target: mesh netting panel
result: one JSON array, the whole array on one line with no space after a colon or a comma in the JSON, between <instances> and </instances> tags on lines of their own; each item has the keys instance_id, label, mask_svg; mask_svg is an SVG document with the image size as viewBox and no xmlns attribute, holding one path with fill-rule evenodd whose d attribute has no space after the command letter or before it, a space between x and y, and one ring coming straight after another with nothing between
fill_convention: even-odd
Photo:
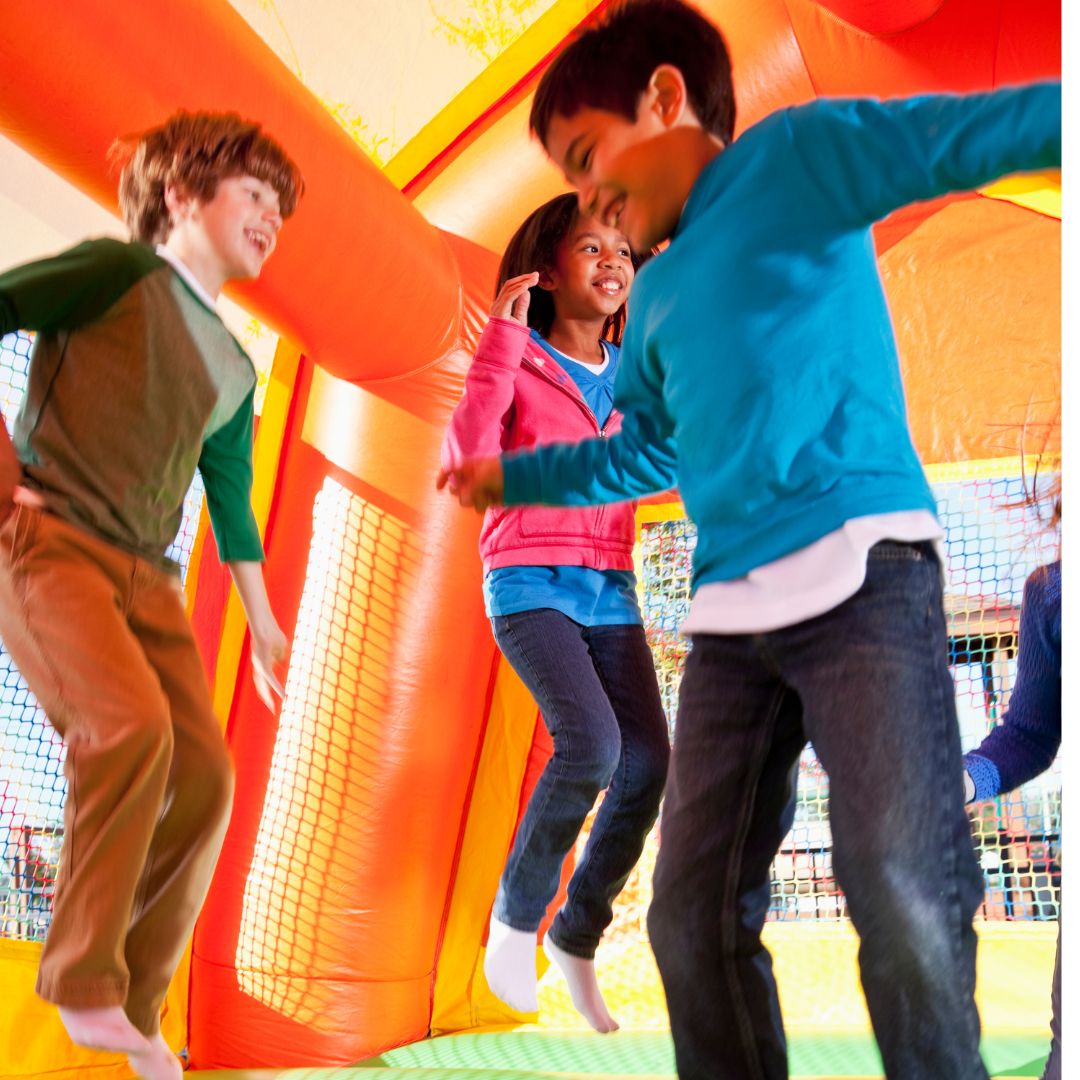
<instances>
[{"instance_id":1,"label":"mesh netting panel","mask_svg":"<svg viewBox=\"0 0 1080 1080\"><path fill-rule=\"evenodd\" d=\"M385 857L377 822L385 826L385 758L393 732L394 669L391 652L403 615L397 599L416 578L420 556L407 524L327 477L314 502L311 545L290 656L289 668L255 846L245 887L236 959L241 989L254 1000L317 1031L333 1029L338 983L295 974L336 968L342 938L319 930L342 919L342 907L353 908L358 887L355 867L375 868Z\"/></svg>"},{"instance_id":2,"label":"mesh netting panel","mask_svg":"<svg viewBox=\"0 0 1080 1080\"><path fill-rule=\"evenodd\" d=\"M1025 578L1034 568L1056 558L1057 538L1024 500L1032 480L1020 475L936 483L934 488L947 536L946 610L949 633L949 660L955 683L963 750L975 748L1003 715L1015 675L1019 610ZM1056 919L1060 894L1061 765L1056 762L1051 770L1014 792L971 809L973 831L987 886L982 915L989 919ZM810 745L801 757L796 819L772 867L771 920L845 918L846 905L833 873L830 829L827 816L828 780ZM684 519L642 526L642 605L670 727L674 730L678 685L689 644L678 637L678 628L689 608L690 561L696 538L694 526ZM634 879L619 904L635 907L648 900L647 882ZM619 911L615 926L635 923L637 914ZM1040 486L1053 478L1041 477Z\"/></svg>"},{"instance_id":3,"label":"mesh netting panel","mask_svg":"<svg viewBox=\"0 0 1080 1080\"><path fill-rule=\"evenodd\" d=\"M62 808L66 790L63 768L64 753L61 741L48 724L43 713L0 642L0 864L0 937L19 940L43 940L49 925L53 889L63 833ZM31 338L19 332L0 339L0 410L9 429L26 388ZM185 500L182 528L167 554L181 564L184 573L194 543L202 501L202 482L197 476Z\"/></svg>"}]
</instances>

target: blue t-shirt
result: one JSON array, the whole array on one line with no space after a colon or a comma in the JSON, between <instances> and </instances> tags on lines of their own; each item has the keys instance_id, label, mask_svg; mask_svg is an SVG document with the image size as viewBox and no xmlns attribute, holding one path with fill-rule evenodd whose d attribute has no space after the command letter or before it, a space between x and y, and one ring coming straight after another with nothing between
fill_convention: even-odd
<instances>
[{"instance_id":1,"label":"blue t-shirt","mask_svg":"<svg viewBox=\"0 0 1080 1080\"><path fill-rule=\"evenodd\" d=\"M697 531L692 586L730 580L816 542L854 517L937 507L909 433L897 351L870 227L898 207L953 191L974 189L1006 174L1061 164L1061 91L1056 83L961 96L939 95L891 101L825 99L776 112L742 134L703 169L690 194L669 248L641 268L633 285L614 402L623 415L621 431L610 438L503 455L506 503L578 506L635 498L676 485Z\"/></svg>"},{"instance_id":2,"label":"blue t-shirt","mask_svg":"<svg viewBox=\"0 0 1080 1080\"><path fill-rule=\"evenodd\" d=\"M490 571L484 578L485 609L489 617L545 608L556 610L583 626L638 624L642 622L636 594L636 579L633 571L597 570L587 566L509 566ZM574 381L601 429L611 414L619 349L609 342L602 342L609 359L602 371L576 362L550 345L533 329L531 338L549 354Z\"/></svg>"}]
</instances>

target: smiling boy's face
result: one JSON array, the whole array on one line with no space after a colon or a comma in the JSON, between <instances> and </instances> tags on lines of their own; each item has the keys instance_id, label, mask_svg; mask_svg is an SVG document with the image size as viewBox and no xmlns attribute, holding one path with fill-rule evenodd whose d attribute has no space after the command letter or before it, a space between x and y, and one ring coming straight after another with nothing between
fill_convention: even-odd
<instances>
[{"instance_id":1,"label":"smiling boy's face","mask_svg":"<svg viewBox=\"0 0 1080 1080\"><path fill-rule=\"evenodd\" d=\"M646 252L671 236L700 168L700 143L707 137L685 102L685 85L676 71L674 79L654 78L642 95L634 121L606 110L585 106L569 116L554 115L548 126L545 143L547 153L577 191L582 211L625 234L636 251ZM662 67L656 74L675 71Z\"/></svg>"}]
</instances>

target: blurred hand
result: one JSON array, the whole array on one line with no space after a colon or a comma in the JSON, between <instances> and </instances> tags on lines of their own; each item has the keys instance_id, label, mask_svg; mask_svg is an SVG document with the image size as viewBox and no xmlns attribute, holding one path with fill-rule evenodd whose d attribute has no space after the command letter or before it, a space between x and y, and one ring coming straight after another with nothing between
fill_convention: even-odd
<instances>
[{"instance_id":1,"label":"blurred hand","mask_svg":"<svg viewBox=\"0 0 1080 1080\"><path fill-rule=\"evenodd\" d=\"M975 788L974 781L965 767L963 780L964 784L964 798L965 804L969 804L974 801L975 795Z\"/></svg>"},{"instance_id":2,"label":"blurred hand","mask_svg":"<svg viewBox=\"0 0 1080 1080\"><path fill-rule=\"evenodd\" d=\"M277 671L283 669L289 650L289 640L273 620L258 632L253 629L251 635L251 654L253 679L258 696L270 712L277 715L277 702L284 699L284 688Z\"/></svg>"},{"instance_id":3,"label":"blurred hand","mask_svg":"<svg viewBox=\"0 0 1080 1080\"><path fill-rule=\"evenodd\" d=\"M527 325L527 316L530 300L529 289L539 283L539 272L533 272L510 278L503 284L492 306L490 314L494 317L511 319L523 325Z\"/></svg>"},{"instance_id":4,"label":"blurred hand","mask_svg":"<svg viewBox=\"0 0 1080 1080\"><path fill-rule=\"evenodd\" d=\"M436 486L439 491L446 487L464 507L473 507L481 513L491 506L502 505L504 494L503 470L500 457L491 457L469 459L456 468L439 470Z\"/></svg>"}]
</instances>

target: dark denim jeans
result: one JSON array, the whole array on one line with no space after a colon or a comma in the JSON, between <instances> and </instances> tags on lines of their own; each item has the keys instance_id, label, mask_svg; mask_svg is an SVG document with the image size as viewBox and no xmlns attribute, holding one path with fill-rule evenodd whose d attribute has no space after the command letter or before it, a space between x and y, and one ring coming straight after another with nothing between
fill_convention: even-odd
<instances>
[{"instance_id":1,"label":"dark denim jeans","mask_svg":"<svg viewBox=\"0 0 1080 1080\"><path fill-rule=\"evenodd\" d=\"M759 939L769 902L769 865L792 821L798 758L808 738L829 775L834 868L859 935L862 984L887 1076L896 1080L986 1080L979 1054L979 1019L974 1002L976 940L971 923L984 889L963 804L961 755L953 684L948 670L939 566L931 545L884 542L871 549L865 584L852 598L820 617L764 634L695 636L683 682L648 927L667 995L680 1080L774 1080L788 1076L786 1045L770 957Z\"/></svg>"},{"instance_id":2,"label":"dark denim jeans","mask_svg":"<svg viewBox=\"0 0 1080 1080\"><path fill-rule=\"evenodd\" d=\"M656 819L667 773L669 740L651 655L642 625L584 627L553 609L537 609L491 619L497 644L538 703L555 750L534 789L503 872L493 910L498 920L518 930L535 931L557 890L562 865L599 793L608 788L570 882L565 902L549 931L554 942L567 953L591 959L612 915L612 904L641 854L645 838Z\"/></svg>"}]
</instances>

